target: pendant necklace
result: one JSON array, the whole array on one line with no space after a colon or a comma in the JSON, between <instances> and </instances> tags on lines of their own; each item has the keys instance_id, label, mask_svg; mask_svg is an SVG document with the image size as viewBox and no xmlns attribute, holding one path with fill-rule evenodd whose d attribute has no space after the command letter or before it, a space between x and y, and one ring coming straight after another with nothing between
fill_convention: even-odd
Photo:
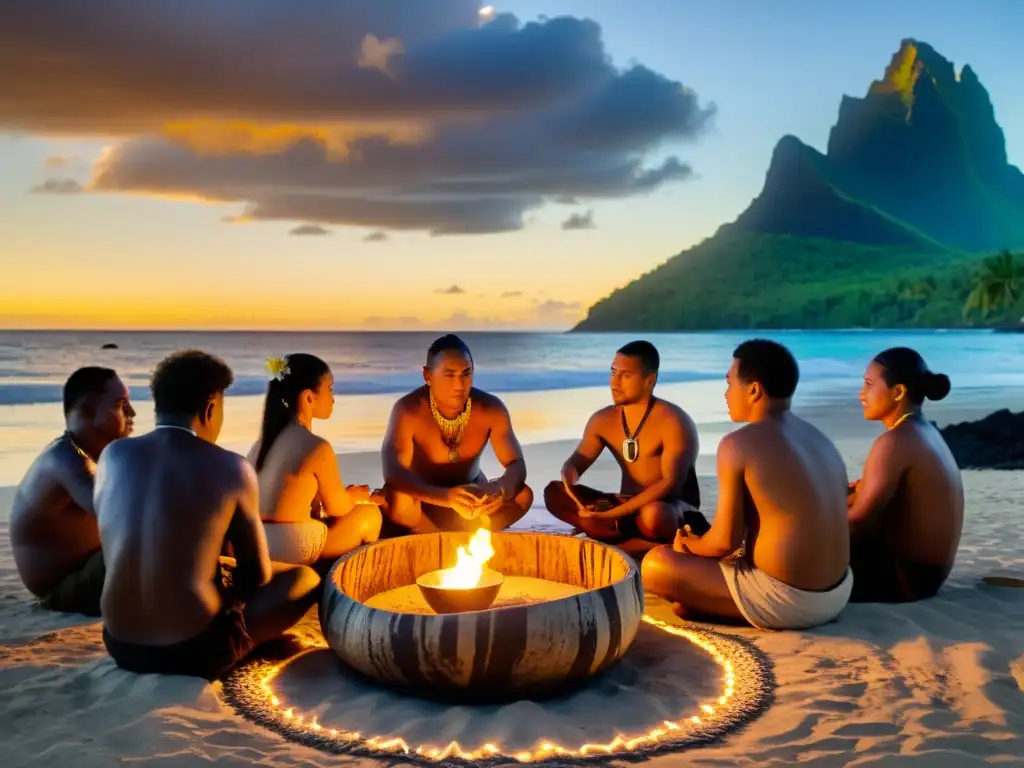
<instances>
[{"instance_id":1,"label":"pendant necklace","mask_svg":"<svg viewBox=\"0 0 1024 768\"><path fill-rule=\"evenodd\" d=\"M631 434L628 427L626 419L625 408L623 407L621 411L622 426L626 438L622 444L622 453L623 457L627 462L632 463L636 461L639 456L639 446L638 437L652 410L655 402L655 397L651 396L647 408L637 428L635 433Z\"/></svg>"},{"instance_id":2,"label":"pendant necklace","mask_svg":"<svg viewBox=\"0 0 1024 768\"><path fill-rule=\"evenodd\" d=\"M448 458L451 463L459 462L460 456L458 447L462 439L471 414L471 398L467 398L466 404L462 412L453 419L447 419L438 411L432 392L428 388L429 402L432 415L440 430L442 440L448 448Z\"/></svg>"}]
</instances>

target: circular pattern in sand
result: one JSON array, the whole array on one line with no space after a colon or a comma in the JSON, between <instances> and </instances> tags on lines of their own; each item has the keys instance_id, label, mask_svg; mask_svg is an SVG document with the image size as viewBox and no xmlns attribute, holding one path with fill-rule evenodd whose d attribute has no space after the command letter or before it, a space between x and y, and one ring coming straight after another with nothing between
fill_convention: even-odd
<instances>
[{"instance_id":1,"label":"circular pattern in sand","mask_svg":"<svg viewBox=\"0 0 1024 768\"><path fill-rule=\"evenodd\" d=\"M525 763L568 764L678 750L710 743L756 718L772 701L775 684L770 662L752 643L740 637L664 622L645 614L633 647L617 664L576 691L551 699L490 706L450 706L395 694L355 675L325 646L310 650L280 664L257 659L240 666L224 683L225 696L241 715L292 740L327 752L404 760L436 765Z\"/></svg>"}]
</instances>

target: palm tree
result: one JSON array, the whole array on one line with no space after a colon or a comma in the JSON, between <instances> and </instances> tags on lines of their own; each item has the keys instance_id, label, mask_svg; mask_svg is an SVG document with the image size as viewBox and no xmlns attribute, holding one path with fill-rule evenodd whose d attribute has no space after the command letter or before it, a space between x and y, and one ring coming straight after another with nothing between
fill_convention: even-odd
<instances>
[{"instance_id":1,"label":"palm tree","mask_svg":"<svg viewBox=\"0 0 1024 768\"><path fill-rule=\"evenodd\" d=\"M1024 282L1024 271L1016 256L1004 249L997 255L986 259L980 271L975 275L973 287L966 300L963 311L965 318L977 311L984 319L995 313L1004 311L1014 306L1019 299Z\"/></svg>"},{"instance_id":2,"label":"palm tree","mask_svg":"<svg viewBox=\"0 0 1024 768\"><path fill-rule=\"evenodd\" d=\"M936 291L936 283L931 276L915 283L908 283L902 280L898 285L898 297L901 302L899 313L901 320L909 320L921 312L923 307L934 295Z\"/></svg>"}]
</instances>

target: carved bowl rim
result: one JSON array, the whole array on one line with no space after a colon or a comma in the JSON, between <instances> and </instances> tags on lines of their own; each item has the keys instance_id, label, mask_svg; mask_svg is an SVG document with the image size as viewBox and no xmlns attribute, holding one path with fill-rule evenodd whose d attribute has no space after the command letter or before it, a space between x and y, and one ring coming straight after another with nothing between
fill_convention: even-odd
<instances>
[{"instance_id":1,"label":"carved bowl rim","mask_svg":"<svg viewBox=\"0 0 1024 768\"><path fill-rule=\"evenodd\" d=\"M546 600L542 602L493 607L489 607L478 611L465 611L456 615L466 617L489 612L505 611L525 613L543 606L550 606L578 599L582 595L612 589L625 582L640 578L640 570L635 560L623 551L613 545L596 540L540 531L515 530L491 531L492 538L547 536L572 540L580 547L589 546L609 549L627 568L623 576L600 586L584 589L582 593ZM330 568L326 577L321 605L321 621L325 618L323 609L328 603L331 591L343 599L359 605L364 610L374 613L398 616L405 615L414 615L423 620L435 620L444 621L456 614L411 614L370 606L343 590L336 577L346 563L375 547L388 546L393 542L411 538L446 537L465 537L467 542L472 533L463 531L443 531L410 535L380 540L360 547L340 557ZM643 591L639 590L639 614L643 613L644 602Z\"/></svg>"}]
</instances>

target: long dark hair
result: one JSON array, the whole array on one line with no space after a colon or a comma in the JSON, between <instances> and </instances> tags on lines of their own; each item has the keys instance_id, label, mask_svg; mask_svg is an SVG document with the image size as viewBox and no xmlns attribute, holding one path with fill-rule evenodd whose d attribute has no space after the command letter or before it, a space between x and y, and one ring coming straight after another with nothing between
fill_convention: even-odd
<instances>
[{"instance_id":1,"label":"long dark hair","mask_svg":"<svg viewBox=\"0 0 1024 768\"><path fill-rule=\"evenodd\" d=\"M295 419L299 395L306 390L316 391L324 377L331 371L327 364L321 359L313 355L302 353L295 353L285 357L286 371L278 378L271 379L268 385L262 421L259 449L254 466L257 472L260 470L273 443L289 422Z\"/></svg>"},{"instance_id":2,"label":"long dark hair","mask_svg":"<svg viewBox=\"0 0 1024 768\"><path fill-rule=\"evenodd\" d=\"M944 374L931 372L921 355L915 350L905 347L894 347L880 353L873 359L883 370L883 378L887 386L891 388L899 384L905 385L911 403L920 406L926 398L935 401L941 400L949 394L951 386L949 378Z\"/></svg>"}]
</instances>

